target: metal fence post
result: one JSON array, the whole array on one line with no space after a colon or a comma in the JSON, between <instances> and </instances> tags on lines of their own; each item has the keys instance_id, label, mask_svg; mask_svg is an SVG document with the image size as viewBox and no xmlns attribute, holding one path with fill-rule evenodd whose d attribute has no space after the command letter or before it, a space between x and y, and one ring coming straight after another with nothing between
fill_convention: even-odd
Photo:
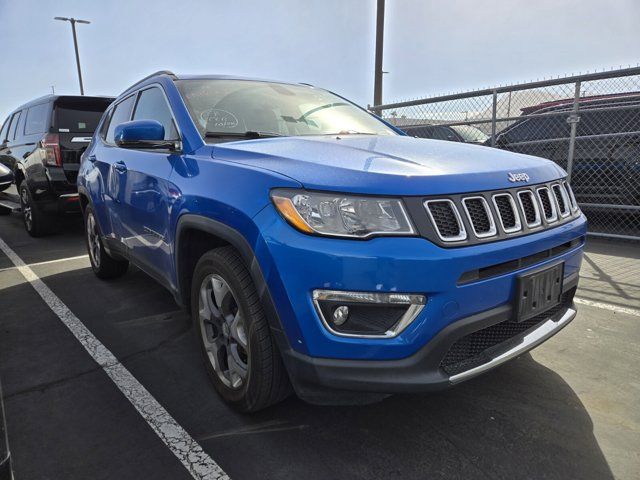
<instances>
[{"instance_id":1,"label":"metal fence post","mask_svg":"<svg viewBox=\"0 0 640 480\"><path fill-rule=\"evenodd\" d=\"M492 116L491 131L491 146L495 148L496 140L496 131L497 109L497 90L494 89L493 92Z\"/></svg>"},{"instance_id":2,"label":"metal fence post","mask_svg":"<svg viewBox=\"0 0 640 480\"><path fill-rule=\"evenodd\" d=\"M571 127L568 150L567 165L566 172L567 170L567 180L571 181L573 166L575 146L575 141L577 130L577 125L580 119L578 112L579 103L581 88L581 81L577 80L575 86L575 91L573 105L571 113L567 120Z\"/></svg>"}]
</instances>

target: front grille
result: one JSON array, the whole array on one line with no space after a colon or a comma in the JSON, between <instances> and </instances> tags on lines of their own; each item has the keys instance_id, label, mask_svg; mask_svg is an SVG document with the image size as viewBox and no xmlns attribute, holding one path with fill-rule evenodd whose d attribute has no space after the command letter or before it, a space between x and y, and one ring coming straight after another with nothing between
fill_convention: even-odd
<instances>
[{"instance_id":1,"label":"front grille","mask_svg":"<svg viewBox=\"0 0 640 480\"><path fill-rule=\"evenodd\" d=\"M559 185L554 185L552 188L557 201L561 212L564 212L566 209L566 207L564 199L561 194Z\"/></svg>"},{"instance_id":2,"label":"front grille","mask_svg":"<svg viewBox=\"0 0 640 480\"><path fill-rule=\"evenodd\" d=\"M569 208L565 199L565 195L562 190L562 186L558 184L552 186L552 189L557 202L560 213L563 217L569 214Z\"/></svg>"},{"instance_id":3,"label":"front grille","mask_svg":"<svg viewBox=\"0 0 640 480\"><path fill-rule=\"evenodd\" d=\"M577 209L577 204L572 190L570 186L567 182L563 182L563 185L567 194L569 201L572 212L573 211Z\"/></svg>"},{"instance_id":4,"label":"front grille","mask_svg":"<svg viewBox=\"0 0 640 480\"><path fill-rule=\"evenodd\" d=\"M519 198L522 208L524 212L526 221L528 226L534 226L540 224L540 220L538 210L535 201L534 196L532 191L526 190L518 193Z\"/></svg>"},{"instance_id":5,"label":"front grille","mask_svg":"<svg viewBox=\"0 0 640 480\"><path fill-rule=\"evenodd\" d=\"M507 196L500 196L495 198L497 208L504 228L513 228L516 224L516 220L515 213Z\"/></svg>"},{"instance_id":6,"label":"front grille","mask_svg":"<svg viewBox=\"0 0 640 480\"><path fill-rule=\"evenodd\" d=\"M486 200L482 197L470 197L463 200L464 207L472 226L476 236L481 237L493 235L495 234L495 225L491 216Z\"/></svg>"},{"instance_id":7,"label":"front grille","mask_svg":"<svg viewBox=\"0 0 640 480\"><path fill-rule=\"evenodd\" d=\"M427 201L427 208L441 238L446 241L452 241L465 238L466 236L464 229L455 206L451 201L447 200Z\"/></svg>"},{"instance_id":8,"label":"front grille","mask_svg":"<svg viewBox=\"0 0 640 480\"><path fill-rule=\"evenodd\" d=\"M538 326L550 318L557 321L560 314L565 312L571 304L575 290L575 287L562 295L560 303L550 309L522 322L517 322L509 320L490 326L467 335L457 340L451 347L440 363L440 367L450 376L469 370L490 361L493 357L492 353L499 350L506 350L506 346L502 344Z\"/></svg>"},{"instance_id":9,"label":"front grille","mask_svg":"<svg viewBox=\"0 0 640 480\"><path fill-rule=\"evenodd\" d=\"M543 209L544 216L547 221L552 221L556 218L555 210L549 191L547 187L543 187L538 189L538 195L540 199Z\"/></svg>"},{"instance_id":10,"label":"front grille","mask_svg":"<svg viewBox=\"0 0 640 480\"><path fill-rule=\"evenodd\" d=\"M502 226L505 232L509 233L519 231L521 227L519 214L518 214L516 205L510 194L501 194L493 196L494 203L499 215Z\"/></svg>"},{"instance_id":11,"label":"front grille","mask_svg":"<svg viewBox=\"0 0 640 480\"><path fill-rule=\"evenodd\" d=\"M564 186L567 182L563 179L550 182L491 191L449 195L438 197L404 197L411 215L418 219L417 225L419 233L424 237L443 247L457 247L508 239L555 227L576 219L580 215L579 208L572 209L571 198ZM560 200L556 200L556 186L559 190Z\"/></svg>"}]
</instances>

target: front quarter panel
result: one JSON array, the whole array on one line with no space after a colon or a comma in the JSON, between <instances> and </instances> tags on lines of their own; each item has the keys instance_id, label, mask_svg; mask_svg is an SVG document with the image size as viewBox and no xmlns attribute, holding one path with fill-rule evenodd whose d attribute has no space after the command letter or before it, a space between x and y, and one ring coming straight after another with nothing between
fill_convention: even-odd
<instances>
[{"instance_id":1,"label":"front quarter panel","mask_svg":"<svg viewBox=\"0 0 640 480\"><path fill-rule=\"evenodd\" d=\"M171 177L171 182L176 190L169 193L173 198L170 210L172 238L168 242L175 250L178 221L182 215L189 214L202 216L224 224L242 235L254 251L259 233L252 218L270 203L269 193L272 188L280 187L299 188L299 184L286 177L258 168L249 167L221 160L212 159L210 149L205 147L193 155L186 155L176 161ZM173 281L177 283L175 267ZM177 254L173 251L174 259Z\"/></svg>"}]
</instances>

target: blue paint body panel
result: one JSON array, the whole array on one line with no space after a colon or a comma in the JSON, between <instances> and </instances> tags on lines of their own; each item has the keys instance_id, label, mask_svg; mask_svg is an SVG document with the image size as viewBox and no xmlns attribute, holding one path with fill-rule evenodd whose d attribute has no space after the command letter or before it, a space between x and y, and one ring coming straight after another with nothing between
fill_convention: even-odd
<instances>
[{"instance_id":1,"label":"blue paint body panel","mask_svg":"<svg viewBox=\"0 0 640 480\"><path fill-rule=\"evenodd\" d=\"M380 237L364 241L303 235L285 222L272 205L269 194L273 188L297 188L373 195L416 196L465 193L514 187L507 179L508 172L527 172L531 185L563 178L567 174L553 162L481 146L397 136L361 135L271 138L205 145L171 77L158 75L125 92L127 96L140 88L156 85L164 91L181 134L183 151L178 153L121 149L107 143L97 132L83 159L78 180L79 188L94 207L103 235L125 245L134 261L161 280L173 292L179 291L176 257L176 235L179 219L189 213L216 220L238 232L252 249L291 347L302 354L321 358L383 360L405 358L417 352L449 324L512 301L517 277L527 269L460 286L456 280L466 271L514 260L573 240L587 233L584 215L555 228L507 240L457 248L443 248L422 237ZM415 321L395 339L340 338L324 328L312 305L311 291L318 288L344 290L417 293L425 295L429 302ZM581 266L582 244L556 258L565 260L565 277L575 276ZM126 173L116 171L117 162L126 163Z\"/></svg>"}]
</instances>

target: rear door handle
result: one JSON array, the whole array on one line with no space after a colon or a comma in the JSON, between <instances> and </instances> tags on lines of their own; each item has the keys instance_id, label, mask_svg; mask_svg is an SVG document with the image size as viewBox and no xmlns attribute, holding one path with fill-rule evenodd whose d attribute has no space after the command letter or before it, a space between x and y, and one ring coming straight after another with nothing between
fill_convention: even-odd
<instances>
[{"instance_id":1,"label":"rear door handle","mask_svg":"<svg viewBox=\"0 0 640 480\"><path fill-rule=\"evenodd\" d=\"M127 171L127 169L126 165L123 161L119 161L115 163L114 162L114 166L115 170L121 173L123 173Z\"/></svg>"}]
</instances>

